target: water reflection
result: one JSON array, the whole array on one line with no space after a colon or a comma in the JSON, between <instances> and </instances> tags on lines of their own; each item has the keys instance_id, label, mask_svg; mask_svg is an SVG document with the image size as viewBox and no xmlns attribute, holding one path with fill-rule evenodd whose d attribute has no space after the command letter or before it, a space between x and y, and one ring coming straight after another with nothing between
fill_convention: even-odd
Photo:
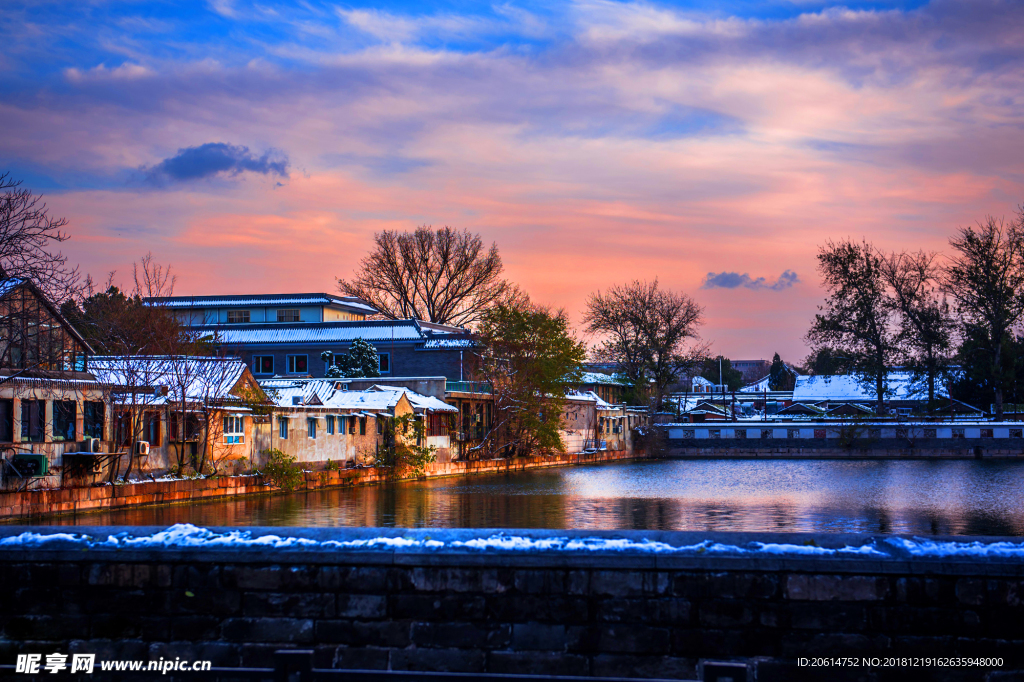
<instances>
[{"instance_id":1,"label":"water reflection","mask_svg":"<svg viewBox=\"0 0 1024 682\"><path fill-rule=\"evenodd\" d=\"M652 461L533 471L358 488L63 517L43 523L103 525L167 525L180 522L227 526L352 526L619 529L738 531L909 533L939 535L1024 535L1024 462L939 461Z\"/></svg>"}]
</instances>

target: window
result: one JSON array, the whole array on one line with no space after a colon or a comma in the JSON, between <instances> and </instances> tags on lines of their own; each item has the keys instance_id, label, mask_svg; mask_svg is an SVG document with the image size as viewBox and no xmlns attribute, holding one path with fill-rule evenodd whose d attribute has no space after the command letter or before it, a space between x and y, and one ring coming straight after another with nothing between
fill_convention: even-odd
<instances>
[{"instance_id":1,"label":"window","mask_svg":"<svg viewBox=\"0 0 1024 682\"><path fill-rule=\"evenodd\" d=\"M279 309L277 312L277 322L298 322L300 319L300 313L299 309Z\"/></svg>"},{"instance_id":2,"label":"window","mask_svg":"<svg viewBox=\"0 0 1024 682\"><path fill-rule=\"evenodd\" d=\"M253 362L253 373L259 375L274 374L274 360L273 356L263 356L253 356L252 360Z\"/></svg>"},{"instance_id":3,"label":"window","mask_svg":"<svg viewBox=\"0 0 1024 682\"><path fill-rule=\"evenodd\" d=\"M288 439L288 418L284 417L280 417L278 420L279 424L279 437L282 439Z\"/></svg>"},{"instance_id":4,"label":"window","mask_svg":"<svg viewBox=\"0 0 1024 682\"><path fill-rule=\"evenodd\" d=\"M184 416L184 427L182 430L182 421L180 412L171 412L169 416L169 441L177 441L194 442L199 440L200 430L199 416L188 412Z\"/></svg>"},{"instance_id":5,"label":"window","mask_svg":"<svg viewBox=\"0 0 1024 682\"><path fill-rule=\"evenodd\" d=\"M35 400L21 400L21 437L22 441L34 442L42 442L44 438L45 401Z\"/></svg>"},{"instance_id":6,"label":"window","mask_svg":"<svg viewBox=\"0 0 1024 682\"><path fill-rule=\"evenodd\" d=\"M734 429L734 437L737 439L747 439L747 429Z\"/></svg>"},{"instance_id":7,"label":"window","mask_svg":"<svg viewBox=\"0 0 1024 682\"><path fill-rule=\"evenodd\" d=\"M366 435L366 431L367 421L365 416L359 418L359 435Z\"/></svg>"},{"instance_id":8,"label":"window","mask_svg":"<svg viewBox=\"0 0 1024 682\"><path fill-rule=\"evenodd\" d=\"M307 418L307 436L314 439L316 438L317 424L316 418Z\"/></svg>"},{"instance_id":9,"label":"window","mask_svg":"<svg viewBox=\"0 0 1024 682\"><path fill-rule=\"evenodd\" d=\"M240 444L244 443L244 417L238 416L226 416L223 421L224 425L225 442L228 444Z\"/></svg>"},{"instance_id":10,"label":"window","mask_svg":"<svg viewBox=\"0 0 1024 682\"><path fill-rule=\"evenodd\" d=\"M379 370L381 374L385 374L390 373L390 353L379 353Z\"/></svg>"},{"instance_id":11,"label":"window","mask_svg":"<svg viewBox=\"0 0 1024 682\"><path fill-rule=\"evenodd\" d=\"M53 440L56 442L74 442L76 439L76 425L77 407L75 401L53 401Z\"/></svg>"},{"instance_id":12,"label":"window","mask_svg":"<svg viewBox=\"0 0 1024 682\"><path fill-rule=\"evenodd\" d=\"M234 310L232 311L228 311L227 316L227 323L250 323L250 310Z\"/></svg>"},{"instance_id":13,"label":"window","mask_svg":"<svg viewBox=\"0 0 1024 682\"><path fill-rule=\"evenodd\" d=\"M331 435L335 433L335 417L332 415L328 415L326 418L326 430L327 434Z\"/></svg>"},{"instance_id":14,"label":"window","mask_svg":"<svg viewBox=\"0 0 1024 682\"><path fill-rule=\"evenodd\" d=\"M0 400L0 442L13 442L13 400Z\"/></svg>"},{"instance_id":15,"label":"window","mask_svg":"<svg viewBox=\"0 0 1024 682\"><path fill-rule=\"evenodd\" d=\"M377 429L377 434L379 435L383 434L383 420L378 414L375 418Z\"/></svg>"},{"instance_id":16,"label":"window","mask_svg":"<svg viewBox=\"0 0 1024 682\"><path fill-rule=\"evenodd\" d=\"M349 422L349 427L348 431L351 435L356 433L356 428L357 416L351 416L348 418Z\"/></svg>"},{"instance_id":17,"label":"window","mask_svg":"<svg viewBox=\"0 0 1024 682\"><path fill-rule=\"evenodd\" d=\"M83 404L84 410L84 433L85 437L94 438L102 440L104 436L104 429L105 407L104 403L99 401L88 401Z\"/></svg>"},{"instance_id":18,"label":"window","mask_svg":"<svg viewBox=\"0 0 1024 682\"><path fill-rule=\"evenodd\" d=\"M161 418L159 412L146 412L145 416L143 440L148 441L152 447L161 446Z\"/></svg>"},{"instance_id":19,"label":"window","mask_svg":"<svg viewBox=\"0 0 1024 682\"><path fill-rule=\"evenodd\" d=\"M303 374L308 372L307 355L287 355L287 369L288 373L296 374L300 373Z\"/></svg>"}]
</instances>

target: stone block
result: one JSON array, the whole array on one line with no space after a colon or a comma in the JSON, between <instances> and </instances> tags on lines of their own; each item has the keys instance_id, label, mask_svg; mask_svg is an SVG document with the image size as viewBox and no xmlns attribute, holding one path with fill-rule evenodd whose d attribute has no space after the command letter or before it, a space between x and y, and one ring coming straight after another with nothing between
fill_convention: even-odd
<instances>
[{"instance_id":1,"label":"stone block","mask_svg":"<svg viewBox=\"0 0 1024 682\"><path fill-rule=\"evenodd\" d=\"M262 567L239 565L225 569L224 587L236 587L243 590L256 590L279 591L284 585L284 578L282 566L266 566Z\"/></svg>"},{"instance_id":2,"label":"stone block","mask_svg":"<svg viewBox=\"0 0 1024 682\"><path fill-rule=\"evenodd\" d=\"M846 632L852 631L857 632L865 629L867 622L867 614L864 608L837 605L824 608L816 604L798 604L791 604L789 609L790 627L797 629L824 630Z\"/></svg>"},{"instance_id":3,"label":"stone block","mask_svg":"<svg viewBox=\"0 0 1024 682\"><path fill-rule=\"evenodd\" d=\"M709 600L701 603L698 610L698 617L702 626L713 628L736 628L748 626L755 621L754 612L747 602L734 600Z\"/></svg>"},{"instance_id":4,"label":"stone block","mask_svg":"<svg viewBox=\"0 0 1024 682\"><path fill-rule=\"evenodd\" d=\"M382 595L360 594L338 594L336 598L337 606L337 616L341 618L373 619L387 617L387 597Z\"/></svg>"},{"instance_id":5,"label":"stone block","mask_svg":"<svg viewBox=\"0 0 1024 682\"><path fill-rule=\"evenodd\" d=\"M513 580L515 590L522 594L554 594L558 595L565 594L566 582L566 572L550 570L515 570Z\"/></svg>"},{"instance_id":6,"label":"stone block","mask_svg":"<svg viewBox=\"0 0 1024 682\"><path fill-rule=\"evenodd\" d=\"M592 663L592 675L602 677L626 677L697 680L697 659L666 656L637 656L602 654L594 657Z\"/></svg>"},{"instance_id":7,"label":"stone block","mask_svg":"<svg viewBox=\"0 0 1024 682\"><path fill-rule=\"evenodd\" d=\"M349 648L344 646L320 645L314 648L314 666L318 668L362 670L386 670L389 664L390 656L390 649L360 648Z\"/></svg>"},{"instance_id":8,"label":"stone block","mask_svg":"<svg viewBox=\"0 0 1024 682\"><path fill-rule=\"evenodd\" d=\"M248 592L243 595L241 614L247 616L285 616L293 618L332 618L336 615L335 594L292 592Z\"/></svg>"},{"instance_id":9,"label":"stone block","mask_svg":"<svg viewBox=\"0 0 1024 682\"><path fill-rule=\"evenodd\" d=\"M406 621L371 621L321 620L316 623L315 635L317 643L332 644L341 644L349 646L371 646L399 648L410 645L410 623Z\"/></svg>"},{"instance_id":10,"label":"stone block","mask_svg":"<svg viewBox=\"0 0 1024 682\"><path fill-rule=\"evenodd\" d=\"M388 602L392 618L426 620L483 620L486 616L487 604L483 596L405 595L393 595Z\"/></svg>"},{"instance_id":11,"label":"stone block","mask_svg":"<svg viewBox=\"0 0 1024 682\"><path fill-rule=\"evenodd\" d=\"M888 583L886 579L870 576L846 576L795 574L786 577L786 598L793 600L832 601L875 601L884 599L888 593Z\"/></svg>"},{"instance_id":12,"label":"stone block","mask_svg":"<svg viewBox=\"0 0 1024 682\"><path fill-rule=\"evenodd\" d=\"M391 670L429 671L436 672L482 672L485 668L485 655L483 651L467 649L431 649L407 648L392 651L390 659Z\"/></svg>"},{"instance_id":13,"label":"stone block","mask_svg":"<svg viewBox=\"0 0 1024 682\"><path fill-rule=\"evenodd\" d=\"M473 623L445 622L440 623L432 622L414 622L411 626L411 640L413 645L422 648L487 648L490 631L488 627Z\"/></svg>"},{"instance_id":14,"label":"stone block","mask_svg":"<svg viewBox=\"0 0 1024 682\"><path fill-rule=\"evenodd\" d=\"M526 623L516 623L511 626L511 648L518 651L561 651L565 650L567 643L566 625L554 625L532 622Z\"/></svg>"},{"instance_id":15,"label":"stone block","mask_svg":"<svg viewBox=\"0 0 1024 682\"><path fill-rule=\"evenodd\" d=\"M536 621L543 622L580 623L589 622L589 605L587 600L581 597L560 598L525 595L504 595L487 599L487 614L489 619L504 622L527 622Z\"/></svg>"},{"instance_id":16,"label":"stone block","mask_svg":"<svg viewBox=\"0 0 1024 682\"><path fill-rule=\"evenodd\" d=\"M590 676L589 662L586 656L561 653L541 652L494 651L488 654L487 671L491 673L508 674L559 676Z\"/></svg>"},{"instance_id":17,"label":"stone block","mask_svg":"<svg viewBox=\"0 0 1024 682\"><path fill-rule=\"evenodd\" d=\"M956 581L956 597L959 602L966 605L977 606L981 605L985 603L986 591L986 580L963 578Z\"/></svg>"},{"instance_id":18,"label":"stone block","mask_svg":"<svg viewBox=\"0 0 1024 682\"><path fill-rule=\"evenodd\" d=\"M645 595L645 573L641 571L624 571L598 570L592 572L590 583L591 593L594 595L620 597L640 597Z\"/></svg>"},{"instance_id":19,"label":"stone block","mask_svg":"<svg viewBox=\"0 0 1024 682\"><path fill-rule=\"evenodd\" d=\"M229 641L246 642L256 642L303 643L313 641L314 623L313 619L279 618L232 618L224 621L221 628L222 638Z\"/></svg>"},{"instance_id":20,"label":"stone block","mask_svg":"<svg viewBox=\"0 0 1024 682\"><path fill-rule=\"evenodd\" d=\"M319 570L317 578L317 584L320 589L354 592L383 593L388 590L389 582L389 568L372 566L367 567L323 566Z\"/></svg>"},{"instance_id":21,"label":"stone block","mask_svg":"<svg viewBox=\"0 0 1024 682\"><path fill-rule=\"evenodd\" d=\"M193 615L174 618L170 624L170 639L182 641L192 641L215 640L219 638L222 619L216 616L202 615Z\"/></svg>"},{"instance_id":22,"label":"stone block","mask_svg":"<svg viewBox=\"0 0 1024 682\"><path fill-rule=\"evenodd\" d=\"M155 642L148 645L148 660L155 661L162 659L167 660L173 660L177 658L188 661L197 661L206 660L211 661L214 667L238 667L241 663L240 648L236 645L214 642L191 642L174 641L170 642Z\"/></svg>"}]
</instances>

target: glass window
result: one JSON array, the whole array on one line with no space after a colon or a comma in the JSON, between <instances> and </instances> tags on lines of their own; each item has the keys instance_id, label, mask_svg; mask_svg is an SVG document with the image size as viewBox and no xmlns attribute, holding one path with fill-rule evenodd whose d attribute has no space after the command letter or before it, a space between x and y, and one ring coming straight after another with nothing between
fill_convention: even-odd
<instances>
[{"instance_id":1,"label":"glass window","mask_svg":"<svg viewBox=\"0 0 1024 682\"><path fill-rule=\"evenodd\" d=\"M76 403L73 401L53 401L53 440L56 442L72 442L76 440L76 418L77 414Z\"/></svg>"},{"instance_id":2,"label":"glass window","mask_svg":"<svg viewBox=\"0 0 1024 682\"><path fill-rule=\"evenodd\" d=\"M366 435L366 431L367 423L366 417L359 417L359 435Z\"/></svg>"},{"instance_id":3,"label":"glass window","mask_svg":"<svg viewBox=\"0 0 1024 682\"><path fill-rule=\"evenodd\" d=\"M287 369L288 373L308 373L307 355L287 355Z\"/></svg>"},{"instance_id":4,"label":"glass window","mask_svg":"<svg viewBox=\"0 0 1024 682\"><path fill-rule=\"evenodd\" d=\"M238 416L227 416L223 418L224 426L225 442L229 444L239 444L244 443L244 417Z\"/></svg>"},{"instance_id":5,"label":"glass window","mask_svg":"<svg viewBox=\"0 0 1024 682\"><path fill-rule=\"evenodd\" d=\"M84 435L90 438L103 439L105 412L105 406L103 402L99 401L88 401L83 404L84 410Z\"/></svg>"},{"instance_id":6,"label":"glass window","mask_svg":"<svg viewBox=\"0 0 1024 682\"><path fill-rule=\"evenodd\" d=\"M232 311L228 311L227 316L227 323L250 323L250 310L234 310Z\"/></svg>"},{"instance_id":7,"label":"glass window","mask_svg":"<svg viewBox=\"0 0 1024 682\"><path fill-rule=\"evenodd\" d=\"M381 374L385 374L390 373L390 353L379 353L379 370Z\"/></svg>"},{"instance_id":8,"label":"glass window","mask_svg":"<svg viewBox=\"0 0 1024 682\"><path fill-rule=\"evenodd\" d=\"M258 356L253 356L252 363L254 374L274 374L274 360L273 356L263 355Z\"/></svg>"},{"instance_id":9,"label":"glass window","mask_svg":"<svg viewBox=\"0 0 1024 682\"><path fill-rule=\"evenodd\" d=\"M334 434L335 430L335 417L332 415L328 415L326 418L326 430L327 434Z\"/></svg>"},{"instance_id":10,"label":"glass window","mask_svg":"<svg viewBox=\"0 0 1024 682\"><path fill-rule=\"evenodd\" d=\"M356 428L357 416L349 416L349 428L348 430L350 434L356 434Z\"/></svg>"},{"instance_id":11,"label":"glass window","mask_svg":"<svg viewBox=\"0 0 1024 682\"><path fill-rule=\"evenodd\" d=\"M277 312L277 322L296 322L300 321L300 313L299 309L279 309Z\"/></svg>"},{"instance_id":12,"label":"glass window","mask_svg":"<svg viewBox=\"0 0 1024 682\"><path fill-rule=\"evenodd\" d=\"M34 442L42 442L44 438L45 401L35 400L21 400L21 437L22 441Z\"/></svg>"},{"instance_id":13,"label":"glass window","mask_svg":"<svg viewBox=\"0 0 1024 682\"><path fill-rule=\"evenodd\" d=\"M279 423L279 437L282 439L288 439L288 419L283 417L278 419Z\"/></svg>"},{"instance_id":14,"label":"glass window","mask_svg":"<svg viewBox=\"0 0 1024 682\"><path fill-rule=\"evenodd\" d=\"M316 427L317 420L314 418L307 418L307 437L316 439L317 425Z\"/></svg>"},{"instance_id":15,"label":"glass window","mask_svg":"<svg viewBox=\"0 0 1024 682\"><path fill-rule=\"evenodd\" d=\"M0 400L0 442L13 442L13 400Z\"/></svg>"},{"instance_id":16,"label":"glass window","mask_svg":"<svg viewBox=\"0 0 1024 682\"><path fill-rule=\"evenodd\" d=\"M143 440L149 442L151 446L156 447L161 445L161 417L159 412L145 412L144 435Z\"/></svg>"}]
</instances>

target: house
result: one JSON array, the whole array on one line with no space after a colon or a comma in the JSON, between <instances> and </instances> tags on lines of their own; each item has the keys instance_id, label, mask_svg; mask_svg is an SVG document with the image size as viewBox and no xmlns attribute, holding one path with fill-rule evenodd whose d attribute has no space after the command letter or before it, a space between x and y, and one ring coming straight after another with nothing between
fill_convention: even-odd
<instances>
[{"instance_id":1,"label":"house","mask_svg":"<svg viewBox=\"0 0 1024 682\"><path fill-rule=\"evenodd\" d=\"M335 295L323 293L296 294L229 295L152 297L145 299L146 305L163 307L171 309L180 322L186 326L230 324L353 321L361 321L378 312L375 308L357 297Z\"/></svg>"},{"instance_id":2,"label":"house","mask_svg":"<svg viewBox=\"0 0 1024 682\"><path fill-rule=\"evenodd\" d=\"M453 381L462 380L475 366L474 343L465 329L413 320L369 320L363 321L233 324L194 326L193 330L210 338L221 352L242 358L260 380L275 377L325 377L330 364L336 364L357 338L372 344L377 349L379 371L382 376L444 376ZM330 351L334 357L330 363L322 358L323 351Z\"/></svg>"},{"instance_id":3,"label":"house","mask_svg":"<svg viewBox=\"0 0 1024 682\"><path fill-rule=\"evenodd\" d=\"M419 394L401 386L374 385L364 390L349 390L346 380L324 379L272 379L261 382L261 386L274 403L274 426L265 445L267 449L274 448L293 456L300 462L318 463L335 462L344 465L373 465L377 451L394 433L395 426L405 417L422 423L423 433L417 440L418 445L435 448L435 456L439 462L451 461L451 430L456 408L433 396Z\"/></svg>"},{"instance_id":4,"label":"house","mask_svg":"<svg viewBox=\"0 0 1024 682\"><path fill-rule=\"evenodd\" d=\"M75 329L67 322L53 303L28 279L7 278L0 281L0 445L3 479L9 484L22 485L30 469L40 475L63 466L65 452L79 452L85 438L100 440L100 448L109 451L112 439L108 405L111 390L117 387L97 379L91 372L92 349ZM36 464L26 467L28 454Z\"/></svg>"},{"instance_id":5,"label":"house","mask_svg":"<svg viewBox=\"0 0 1024 682\"><path fill-rule=\"evenodd\" d=\"M271 403L245 364L238 358L210 356L98 356L91 359L91 370L101 382L119 386L112 394L115 444L119 449L135 455L137 470L155 472L190 468L204 473L213 470L233 473L250 468L261 450L260 435L261 424L266 424Z\"/></svg>"},{"instance_id":6,"label":"house","mask_svg":"<svg viewBox=\"0 0 1024 682\"><path fill-rule=\"evenodd\" d=\"M626 380L619 375L611 375L599 372L583 372L582 381L577 385L580 392L592 392L608 403L618 404L624 402L625 391L628 387Z\"/></svg>"}]
</instances>

